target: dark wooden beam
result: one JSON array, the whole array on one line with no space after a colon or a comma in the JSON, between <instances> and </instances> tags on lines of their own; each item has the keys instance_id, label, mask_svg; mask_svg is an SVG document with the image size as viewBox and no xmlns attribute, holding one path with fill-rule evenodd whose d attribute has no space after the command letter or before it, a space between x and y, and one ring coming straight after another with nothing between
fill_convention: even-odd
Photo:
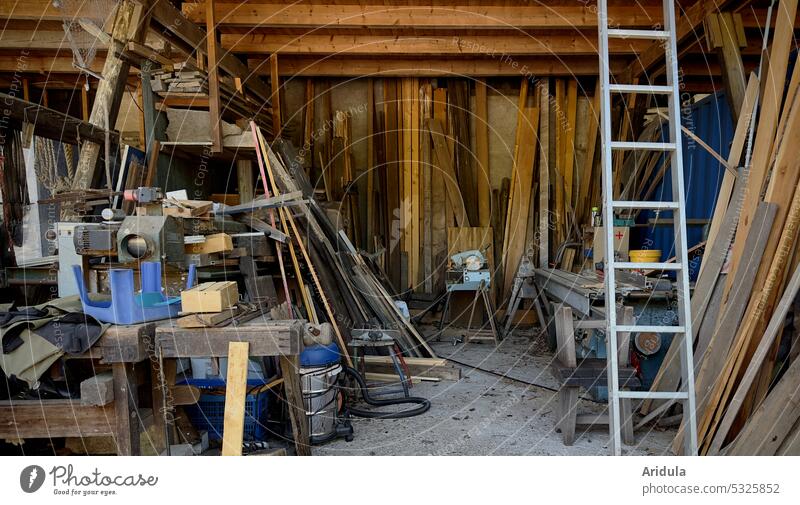
<instances>
[{"instance_id":1,"label":"dark wooden beam","mask_svg":"<svg viewBox=\"0 0 800 505\"><path fill-rule=\"evenodd\" d=\"M33 124L36 135L76 145L81 140L88 140L97 144L105 142L105 130L90 123L43 106L23 100L15 96L0 93L0 102L5 110L10 112L8 117L15 128L19 129L23 123ZM108 132L112 144L119 144L119 133L115 131ZM0 122L0 130L4 125Z\"/></svg>"}]
</instances>

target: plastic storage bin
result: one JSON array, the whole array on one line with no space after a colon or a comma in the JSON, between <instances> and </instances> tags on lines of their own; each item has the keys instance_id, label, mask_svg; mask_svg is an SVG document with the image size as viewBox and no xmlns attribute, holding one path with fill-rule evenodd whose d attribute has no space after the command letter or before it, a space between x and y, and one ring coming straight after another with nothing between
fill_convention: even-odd
<instances>
[{"instance_id":1,"label":"plastic storage bin","mask_svg":"<svg viewBox=\"0 0 800 505\"><path fill-rule=\"evenodd\" d=\"M186 407L186 411L190 420L198 431L206 430L211 440L221 440L223 435L225 400L225 394L218 394L202 393L197 404ZM266 437L265 425L267 418L269 389L258 393L246 395L245 403L244 441L263 441Z\"/></svg>"}]
</instances>

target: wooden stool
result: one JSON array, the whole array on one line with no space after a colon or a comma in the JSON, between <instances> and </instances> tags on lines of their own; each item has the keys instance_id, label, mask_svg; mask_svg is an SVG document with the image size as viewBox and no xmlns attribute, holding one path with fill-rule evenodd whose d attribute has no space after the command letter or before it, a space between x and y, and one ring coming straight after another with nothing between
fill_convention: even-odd
<instances>
[{"instance_id":1,"label":"wooden stool","mask_svg":"<svg viewBox=\"0 0 800 505\"><path fill-rule=\"evenodd\" d=\"M578 414L578 408L580 387L587 389L598 385L605 386L608 380L606 359L588 358L577 362L574 329L600 329L605 327L605 320L573 321L571 308L563 306L556 311L556 329L557 351L555 360L550 369L559 384L559 411L557 425L562 434L565 445L570 446L574 443L577 426L609 425L608 414ZM618 355L619 363L619 389L638 387L640 383L635 369L629 366L629 334L620 334ZM627 445L635 444L632 415L632 407L630 399L621 399L622 429L622 441ZM620 315L624 325L633 325L633 307L624 307Z\"/></svg>"}]
</instances>

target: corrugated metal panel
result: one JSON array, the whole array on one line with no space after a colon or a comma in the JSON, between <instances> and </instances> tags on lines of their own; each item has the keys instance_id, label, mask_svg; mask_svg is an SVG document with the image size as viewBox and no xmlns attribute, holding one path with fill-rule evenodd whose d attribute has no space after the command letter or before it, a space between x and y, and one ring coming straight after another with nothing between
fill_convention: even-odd
<instances>
[{"instance_id":1,"label":"corrugated metal panel","mask_svg":"<svg viewBox=\"0 0 800 505\"><path fill-rule=\"evenodd\" d=\"M725 168L701 146L684 134L683 139L684 178L686 202L686 214L688 219L711 219ZM707 97L695 104L682 115L683 126L690 130L724 158L727 158L735 129L727 102L723 93L718 93ZM671 225L639 228L632 235L631 248L656 249L662 250L662 261L674 256L674 237ZM669 169L650 200L665 201L672 199L671 176ZM705 231L703 225L689 225L687 246L690 248L703 240ZM645 223L656 215L652 210L640 213L637 223ZM699 263L691 266L690 275L692 279L696 278ZM662 219L671 218L671 212L661 212Z\"/></svg>"}]
</instances>

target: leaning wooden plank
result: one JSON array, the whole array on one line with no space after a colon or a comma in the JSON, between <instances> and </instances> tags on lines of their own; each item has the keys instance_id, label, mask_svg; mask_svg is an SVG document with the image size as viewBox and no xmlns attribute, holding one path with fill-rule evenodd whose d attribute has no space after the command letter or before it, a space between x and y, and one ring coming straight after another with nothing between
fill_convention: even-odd
<instances>
[{"instance_id":1,"label":"leaning wooden plank","mask_svg":"<svg viewBox=\"0 0 800 505\"><path fill-rule=\"evenodd\" d=\"M743 148L749 132L752 120L752 116L758 95L758 78L753 72L749 79L744 99L731 146L727 159L728 166L735 167L739 166L743 152ZM707 238L707 250L713 249L733 192L736 177L725 170L718 195ZM702 276L706 266L706 261L702 261L698 278Z\"/></svg>"},{"instance_id":2,"label":"leaning wooden plank","mask_svg":"<svg viewBox=\"0 0 800 505\"><path fill-rule=\"evenodd\" d=\"M249 344L245 342L229 342L224 418L222 456L242 456L242 446L244 433L245 403L247 392L248 354Z\"/></svg>"},{"instance_id":3,"label":"leaning wooden plank","mask_svg":"<svg viewBox=\"0 0 800 505\"><path fill-rule=\"evenodd\" d=\"M799 419L781 444L776 453L779 456L800 456L800 421Z\"/></svg>"},{"instance_id":4,"label":"leaning wooden plank","mask_svg":"<svg viewBox=\"0 0 800 505\"><path fill-rule=\"evenodd\" d=\"M589 213L589 205L590 189L595 161L595 152L598 138L601 91L600 88L600 79L598 79L589 112L588 121L589 121L587 139L586 156L581 171L581 178L579 184L579 192L576 205L576 215L580 223Z\"/></svg>"},{"instance_id":5,"label":"leaning wooden plank","mask_svg":"<svg viewBox=\"0 0 800 505\"><path fill-rule=\"evenodd\" d=\"M427 128L431 133L435 156L438 168L442 171L446 189L447 197L452 207L455 211L456 219L460 227L469 227L470 225L463 199L461 195L452 163L447 144L447 138L444 133L442 126L439 120L434 118L427 121Z\"/></svg>"},{"instance_id":6,"label":"leaning wooden plank","mask_svg":"<svg viewBox=\"0 0 800 505\"><path fill-rule=\"evenodd\" d=\"M755 381L759 370L774 342L782 332L786 315L791 307L795 298L800 290L800 268L796 268L794 273L786 288L779 303L776 308L753 356L730 402L710 447L709 454L719 454L723 444L744 400L747 393Z\"/></svg>"},{"instance_id":7,"label":"leaning wooden plank","mask_svg":"<svg viewBox=\"0 0 800 505\"><path fill-rule=\"evenodd\" d=\"M733 296L719 312L719 316L713 315L715 328L710 340L703 349L698 346L698 355L702 358L701 362L695 361L695 370L696 412L703 412L707 406L715 381L723 366L742 318L752 291L758 267L761 262L767 234L773 224L775 212L775 205L762 202L756 215L756 226L751 229L745 253L748 257L743 260L742 267L737 272L738 279L734 281L735 289L731 292ZM674 452L679 453L683 446L682 442L683 432L679 431L673 444Z\"/></svg>"},{"instance_id":8,"label":"leaning wooden plank","mask_svg":"<svg viewBox=\"0 0 800 505\"><path fill-rule=\"evenodd\" d=\"M776 16L776 27L769 59L769 68L766 80L763 84L764 92L761 104L750 169L748 187L741 210L739 223L731 254L731 265L728 273L735 273L751 224L752 219L761 196L763 186L769 174L769 165L781 110L782 101L787 70L789 53L793 39L793 27L796 15L798 0L781 0ZM725 293L730 292L733 275L729 275ZM794 90L788 90L788 96L794 96Z\"/></svg>"},{"instance_id":9,"label":"leaning wooden plank","mask_svg":"<svg viewBox=\"0 0 800 505\"><path fill-rule=\"evenodd\" d=\"M763 200L773 202L779 205L776 222L781 227L786 219L788 204L794 193L793 188L800 180L800 171L797 166L796 157L796 147L800 141L800 133L796 124L800 121L800 65L795 65L790 85L796 92L788 97L779 129L782 134L774 149L777 154L773 154L774 164L771 177ZM777 346L773 346L773 351L764 363L761 377L753 391L753 400L760 401L764 398L771 379L774 357L777 352ZM767 242L766 251L771 251L776 248L781 236L781 232L773 227ZM767 266L762 264L757 279L764 279L767 274ZM747 402L743 411L749 413L751 407ZM767 314L773 308L769 306Z\"/></svg>"},{"instance_id":10,"label":"leaning wooden plank","mask_svg":"<svg viewBox=\"0 0 800 505\"><path fill-rule=\"evenodd\" d=\"M539 141L542 147L539 151L538 165L539 169L539 250L539 268L545 268L549 266L550 203L549 148L550 129L549 124L550 105L549 94L549 79L543 79L537 85L537 91L539 95L540 112L539 125ZM595 138L597 134L596 123L594 127ZM595 152L593 143L590 151ZM592 122L597 123L596 116Z\"/></svg>"},{"instance_id":11,"label":"leaning wooden plank","mask_svg":"<svg viewBox=\"0 0 800 505\"><path fill-rule=\"evenodd\" d=\"M536 136L538 130L539 110L532 107L526 107L524 113L524 119L521 125L520 142L514 164L515 181L512 181L513 195L510 199L512 207L508 211L508 218L505 229L505 248L503 252L504 264L504 282L503 297L510 294L518 265L524 251L526 240L527 222L533 178L533 173L537 142Z\"/></svg>"},{"instance_id":12,"label":"leaning wooden plank","mask_svg":"<svg viewBox=\"0 0 800 505\"><path fill-rule=\"evenodd\" d=\"M795 189L788 216L774 258L771 263L769 272L760 290L751 298L747 317L741 327L725 368L718 378L714 396L704 414L699 433L713 435L733 387L735 386L743 363L748 360L752 340L756 334L761 335L765 327L764 316L772 306L785 279L786 268L795 245L800 221L800 191ZM755 285L759 285L758 276ZM777 222L772 226L778 226Z\"/></svg>"},{"instance_id":13,"label":"leaning wooden plank","mask_svg":"<svg viewBox=\"0 0 800 505\"><path fill-rule=\"evenodd\" d=\"M490 204L491 194L491 180L489 162L488 131L488 111L487 88L485 79L476 79L475 84L475 136L476 148L478 205L479 225L483 227L491 226L491 208Z\"/></svg>"},{"instance_id":14,"label":"leaning wooden plank","mask_svg":"<svg viewBox=\"0 0 800 505\"><path fill-rule=\"evenodd\" d=\"M575 164L577 101L577 81L573 79L568 82L566 96L566 116L565 120L566 126L564 152L564 164L563 168L564 186L564 202L565 222L571 222L575 205L573 198L573 190L575 175Z\"/></svg>"},{"instance_id":15,"label":"leaning wooden plank","mask_svg":"<svg viewBox=\"0 0 800 505\"><path fill-rule=\"evenodd\" d=\"M727 454L732 455L775 455L778 449L791 431L800 416L800 360L795 360L790 366L764 402L760 405L731 446Z\"/></svg>"}]
</instances>

